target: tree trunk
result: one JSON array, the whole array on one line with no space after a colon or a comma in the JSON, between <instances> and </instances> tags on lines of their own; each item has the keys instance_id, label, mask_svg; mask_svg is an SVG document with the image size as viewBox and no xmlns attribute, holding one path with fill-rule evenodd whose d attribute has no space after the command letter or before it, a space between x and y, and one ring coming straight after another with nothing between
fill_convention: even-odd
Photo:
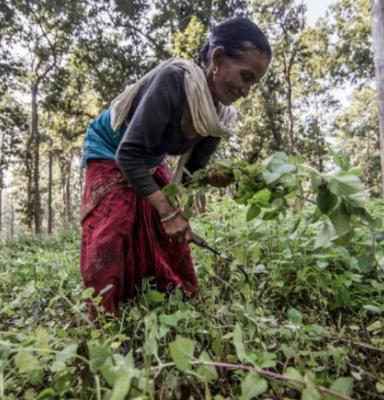
<instances>
[{"instance_id":1,"label":"tree trunk","mask_svg":"<svg viewBox=\"0 0 384 400\"><path fill-rule=\"evenodd\" d=\"M48 221L47 228L48 234L52 234L53 226L53 220L52 199L52 176L53 160L53 156L51 148L49 151L49 162L48 169L49 167L48 174Z\"/></svg>"},{"instance_id":2,"label":"tree trunk","mask_svg":"<svg viewBox=\"0 0 384 400\"><path fill-rule=\"evenodd\" d=\"M373 21L372 28L374 53L375 69L378 97L379 115L379 128L380 148L381 170L382 179L381 182L381 193L384 198L384 0L373 0L373 8L372 15Z\"/></svg>"},{"instance_id":3,"label":"tree trunk","mask_svg":"<svg viewBox=\"0 0 384 400\"><path fill-rule=\"evenodd\" d=\"M61 180L60 178L61 196L62 200L61 215L62 220L65 220L66 212L66 178L65 174L66 168L66 161L62 156L60 159L60 172Z\"/></svg>"},{"instance_id":4,"label":"tree trunk","mask_svg":"<svg viewBox=\"0 0 384 400\"><path fill-rule=\"evenodd\" d=\"M1 237L2 227L2 218L3 220L2 210L3 206L2 205L2 194L3 196L2 189L2 171L0 171L0 235Z\"/></svg>"},{"instance_id":5,"label":"tree trunk","mask_svg":"<svg viewBox=\"0 0 384 400\"><path fill-rule=\"evenodd\" d=\"M318 165L317 165L319 172L323 172L324 171L323 160L323 155L321 149L321 130L318 122L319 120L318 104L317 99L316 93L314 94L315 110L315 118L314 122L315 126L315 141L316 151L318 159Z\"/></svg>"},{"instance_id":6,"label":"tree trunk","mask_svg":"<svg viewBox=\"0 0 384 400\"><path fill-rule=\"evenodd\" d=\"M34 209L35 234L41 234L41 206L40 195L39 176L40 146L40 137L38 127L38 105L37 98L38 86L35 82L31 82L31 135L33 139L33 163L34 167L33 180L34 204L33 211Z\"/></svg>"},{"instance_id":7,"label":"tree trunk","mask_svg":"<svg viewBox=\"0 0 384 400\"><path fill-rule=\"evenodd\" d=\"M79 179L79 196L80 203L79 205L81 209L81 207L83 194L84 178L84 170L80 164Z\"/></svg>"},{"instance_id":8,"label":"tree trunk","mask_svg":"<svg viewBox=\"0 0 384 400\"><path fill-rule=\"evenodd\" d=\"M11 212L10 229L10 236L12 240L14 237L15 218L14 203L13 199L12 198L11 201Z\"/></svg>"},{"instance_id":9,"label":"tree trunk","mask_svg":"<svg viewBox=\"0 0 384 400\"><path fill-rule=\"evenodd\" d=\"M261 89L261 94L263 99L265 112L267 117L268 125L271 131L273 138L272 147L271 145L271 150L276 151L281 151L282 147L283 139L281 133L281 128L277 122L276 117L276 106L277 102L275 98L275 94L271 93L269 86L264 87L264 85Z\"/></svg>"},{"instance_id":10,"label":"tree trunk","mask_svg":"<svg viewBox=\"0 0 384 400\"><path fill-rule=\"evenodd\" d=\"M25 163L25 170L27 182L26 192L27 192L26 204L25 217L24 221L29 230L32 231L34 210L33 212L33 162L32 164L33 159L32 155L33 147L33 139L30 132L30 135L28 139L26 144L25 157L24 161ZM30 131L32 131L31 127Z\"/></svg>"},{"instance_id":11,"label":"tree trunk","mask_svg":"<svg viewBox=\"0 0 384 400\"><path fill-rule=\"evenodd\" d=\"M288 115L288 151L289 153L293 153L295 149L294 127L293 105L292 98L292 89L291 74L291 70L289 67L288 72L288 73L286 77L287 91Z\"/></svg>"},{"instance_id":12,"label":"tree trunk","mask_svg":"<svg viewBox=\"0 0 384 400\"><path fill-rule=\"evenodd\" d=\"M1 152L0 163L0 234L1 236L2 228L3 215L2 210L3 207L2 202L2 198L3 192L2 194L3 184L3 177L4 157L4 134L2 134L1 139L1 143L0 148Z\"/></svg>"},{"instance_id":13,"label":"tree trunk","mask_svg":"<svg viewBox=\"0 0 384 400\"><path fill-rule=\"evenodd\" d=\"M71 171L72 157L71 155L68 161L67 159L66 173L65 171L66 179L66 188L65 192L66 194L65 198L66 208L66 218L69 223L72 219L71 198Z\"/></svg>"}]
</instances>

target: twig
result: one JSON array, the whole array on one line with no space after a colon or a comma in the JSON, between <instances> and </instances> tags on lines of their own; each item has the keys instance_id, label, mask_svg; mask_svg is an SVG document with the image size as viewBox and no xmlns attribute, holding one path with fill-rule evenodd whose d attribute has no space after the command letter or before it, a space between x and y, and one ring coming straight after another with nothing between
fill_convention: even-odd
<instances>
[{"instance_id":1,"label":"twig","mask_svg":"<svg viewBox=\"0 0 384 400\"><path fill-rule=\"evenodd\" d=\"M96 396L97 400L101 400L101 395L100 380L98 376L98 375L95 374L94 379L95 377L96 392Z\"/></svg>"},{"instance_id":2,"label":"twig","mask_svg":"<svg viewBox=\"0 0 384 400\"><path fill-rule=\"evenodd\" d=\"M255 373L270 379L285 381L305 386L308 384L302 379L280 374L260 368L247 366L246 365L220 362L195 360L190 362L191 365L202 365L221 368L232 369L240 369ZM331 395L339 399L344 400L353 400L353 398L336 391L324 387L319 385L314 385L316 389L320 392L324 394ZM169 363L161 364L158 366L151 368L153 370L161 369L175 366L175 363L171 362Z\"/></svg>"},{"instance_id":3,"label":"twig","mask_svg":"<svg viewBox=\"0 0 384 400\"><path fill-rule=\"evenodd\" d=\"M348 338L344 338L336 336L333 336L334 339L336 339L336 341L341 341L348 342L357 346L373 351L377 352L384 353L384 349L378 348L363 342L356 341Z\"/></svg>"},{"instance_id":4,"label":"twig","mask_svg":"<svg viewBox=\"0 0 384 400\"><path fill-rule=\"evenodd\" d=\"M204 365L208 366L224 368L229 369L241 369L256 373L262 376L272 379L286 381L306 386L307 383L304 380L285 375L283 375L270 371L255 367L252 367L240 364L236 364L219 362L214 362L195 360L197 361L191 361L191 365ZM340 399L345 400L353 400L352 398L339 392L326 388L322 386L315 385L316 389L321 393L331 395Z\"/></svg>"},{"instance_id":5,"label":"twig","mask_svg":"<svg viewBox=\"0 0 384 400\"><path fill-rule=\"evenodd\" d=\"M88 318L76 309L75 305L68 299L66 295L62 294L61 297L67 304L71 306L72 309L76 311L80 318L84 320L90 327L94 328L95 326L95 324Z\"/></svg>"}]
</instances>

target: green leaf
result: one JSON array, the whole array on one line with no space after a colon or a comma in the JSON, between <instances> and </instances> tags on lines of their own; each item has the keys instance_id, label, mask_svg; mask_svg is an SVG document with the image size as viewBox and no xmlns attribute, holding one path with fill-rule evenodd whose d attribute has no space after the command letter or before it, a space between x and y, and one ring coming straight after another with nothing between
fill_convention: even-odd
<instances>
[{"instance_id":1,"label":"green leaf","mask_svg":"<svg viewBox=\"0 0 384 400\"><path fill-rule=\"evenodd\" d=\"M346 199L351 205L355 207L362 208L366 207L367 204L369 200L370 196L369 192L366 190L359 192L348 196Z\"/></svg>"},{"instance_id":2,"label":"green leaf","mask_svg":"<svg viewBox=\"0 0 384 400\"><path fill-rule=\"evenodd\" d=\"M81 296L83 300L89 299L93 296L94 290L94 289L95 288L91 287L89 288L88 288L82 292L82 296Z\"/></svg>"},{"instance_id":3,"label":"green leaf","mask_svg":"<svg viewBox=\"0 0 384 400\"><path fill-rule=\"evenodd\" d=\"M302 391L301 400L321 400L321 396L319 392L318 392L313 384L308 384L304 390Z\"/></svg>"},{"instance_id":4,"label":"green leaf","mask_svg":"<svg viewBox=\"0 0 384 400\"><path fill-rule=\"evenodd\" d=\"M42 364L41 363L31 352L24 349L20 349L16 355L14 361L16 366L20 371L22 373L26 373L33 372L37 370L42 368Z\"/></svg>"},{"instance_id":5,"label":"green leaf","mask_svg":"<svg viewBox=\"0 0 384 400\"><path fill-rule=\"evenodd\" d=\"M227 168L231 168L232 164L232 162L230 160L226 159L221 159L216 162L217 165Z\"/></svg>"},{"instance_id":6,"label":"green leaf","mask_svg":"<svg viewBox=\"0 0 384 400\"><path fill-rule=\"evenodd\" d=\"M65 369L66 366L65 363L76 356L77 352L78 344L74 343L67 346L61 351L56 355L55 361L52 365L51 370L54 372L59 372Z\"/></svg>"},{"instance_id":7,"label":"green leaf","mask_svg":"<svg viewBox=\"0 0 384 400\"><path fill-rule=\"evenodd\" d=\"M37 400L46 400L53 399L55 395L55 392L53 388L46 388L42 390L37 397Z\"/></svg>"},{"instance_id":8,"label":"green leaf","mask_svg":"<svg viewBox=\"0 0 384 400\"><path fill-rule=\"evenodd\" d=\"M319 189L323 182L323 180L322 176L317 173L311 172L310 174L310 178L311 182L312 190L314 193L318 193Z\"/></svg>"},{"instance_id":9,"label":"green leaf","mask_svg":"<svg viewBox=\"0 0 384 400\"><path fill-rule=\"evenodd\" d=\"M300 311L299 311L295 308L290 308L288 311L288 318L293 324L298 325L302 323L303 317Z\"/></svg>"},{"instance_id":10,"label":"green leaf","mask_svg":"<svg viewBox=\"0 0 384 400\"><path fill-rule=\"evenodd\" d=\"M240 400L250 400L263 394L268 390L268 383L265 379L254 373L249 373L241 383L241 395Z\"/></svg>"},{"instance_id":11,"label":"green leaf","mask_svg":"<svg viewBox=\"0 0 384 400\"><path fill-rule=\"evenodd\" d=\"M368 326L366 328L368 332L372 332L377 331L382 329L382 322L379 320L376 321Z\"/></svg>"},{"instance_id":12,"label":"green leaf","mask_svg":"<svg viewBox=\"0 0 384 400\"><path fill-rule=\"evenodd\" d=\"M89 353L90 367L91 372L96 373L99 369L104 363L106 359L110 356L111 353L109 348L98 344L88 344L89 349Z\"/></svg>"},{"instance_id":13,"label":"green leaf","mask_svg":"<svg viewBox=\"0 0 384 400\"><path fill-rule=\"evenodd\" d=\"M379 316L382 312L382 309L380 307L373 305L367 304L369 305L364 305L363 308L373 314L379 314Z\"/></svg>"},{"instance_id":14,"label":"green leaf","mask_svg":"<svg viewBox=\"0 0 384 400\"><path fill-rule=\"evenodd\" d=\"M328 187L330 191L336 195L341 196L352 195L356 193L365 191L364 186L361 181L356 175L348 174L339 174L341 175L326 176L325 178L328 183Z\"/></svg>"},{"instance_id":15,"label":"green leaf","mask_svg":"<svg viewBox=\"0 0 384 400\"><path fill-rule=\"evenodd\" d=\"M331 385L330 389L348 396L351 396L353 391L353 387L354 379L350 377L340 377ZM327 395L327 400L336 399L337 399L337 396Z\"/></svg>"},{"instance_id":16,"label":"green leaf","mask_svg":"<svg viewBox=\"0 0 384 400\"><path fill-rule=\"evenodd\" d=\"M294 378L298 379L303 380L303 378L299 371L296 369L292 367L288 367L285 372L284 375ZM295 388L295 389L300 390L303 388L303 385L297 383L291 382L290 383L289 381L288 386Z\"/></svg>"},{"instance_id":17,"label":"green leaf","mask_svg":"<svg viewBox=\"0 0 384 400\"><path fill-rule=\"evenodd\" d=\"M125 375L128 370L134 370L134 362L132 352L131 350L125 357L120 354L114 354L113 359L110 357L106 360L100 369L100 372L102 376L107 382L110 386L114 386L116 381L121 375Z\"/></svg>"},{"instance_id":18,"label":"green leaf","mask_svg":"<svg viewBox=\"0 0 384 400\"><path fill-rule=\"evenodd\" d=\"M175 341L169 344L171 358L172 358L176 365L176 367L182 371L187 371L190 363L193 359L194 346L194 342L190 339L179 336L177 336Z\"/></svg>"},{"instance_id":19,"label":"green leaf","mask_svg":"<svg viewBox=\"0 0 384 400\"><path fill-rule=\"evenodd\" d=\"M11 353L11 348L10 343L4 342L2 343L0 343L0 366L2 362L2 361L6 361L9 357Z\"/></svg>"},{"instance_id":20,"label":"green leaf","mask_svg":"<svg viewBox=\"0 0 384 400\"><path fill-rule=\"evenodd\" d=\"M265 212L262 218L267 221L269 220L273 220L277 218L279 214L280 210L278 209L273 209L273 210Z\"/></svg>"},{"instance_id":21,"label":"green leaf","mask_svg":"<svg viewBox=\"0 0 384 400\"><path fill-rule=\"evenodd\" d=\"M168 315L166 314L162 314L159 316L159 320L161 324L172 327L177 327L178 322L180 318L175 314Z\"/></svg>"},{"instance_id":22,"label":"green leaf","mask_svg":"<svg viewBox=\"0 0 384 400\"><path fill-rule=\"evenodd\" d=\"M240 325L237 323L234 330L233 335L233 341L236 351L237 356L240 361L244 361L248 359L246 354L242 336L242 331Z\"/></svg>"},{"instance_id":23,"label":"green leaf","mask_svg":"<svg viewBox=\"0 0 384 400\"><path fill-rule=\"evenodd\" d=\"M342 202L338 207L329 214L329 217L333 226L335 229L338 236L342 236L351 231L352 229L351 222L351 218L349 214L347 212Z\"/></svg>"},{"instance_id":24,"label":"green leaf","mask_svg":"<svg viewBox=\"0 0 384 400\"><path fill-rule=\"evenodd\" d=\"M352 211L357 215L363 220L368 223L371 228L376 229L380 229L382 226L382 219L376 216L374 218L366 209L362 208L356 208Z\"/></svg>"},{"instance_id":25,"label":"green leaf","mask_svg":"<svg viewBox=\"0 0 384 400\"><path fill-rule=\"evenodd\" d=\"M377 381L375 387L376 385L376 391L377 389L378 393L384 393L384 382Z\"/></svg>"},{"instance_id":26,"label":"green leaf","mask_svg":"<svg viewBox=\"0 0 384 400\"><path fill-rule=\"evenodd\" d=\"M330 192L328 188L324 188L320 187L320 189L319 193L317 197L317 205L320 210L323 214L327 214L334 209L338 202L338 197L334 194Z\"/></svg>"},{"instance_id":27,"label":"green leaf","mask_svg":"<svg viewBox=\"0 0 384 400\"><path fill-rule=\"evenodd\" d=\"M249 208L247 212L246 219L248 221L250 221L257 217L260 214L261 210L257 205L253 204L249 207Z\"/></svg>"},{"instance_id":28,"label":"green leaf","mask_svg":"<svg viewBox=\"0 0 384 400\"><path fill-rule=\"evenodd\" d=\"M164 294L156 290L150 290L147 292L147 296L146 296L150 303L154 303L154 304L158 303L162 303L164 300Z\"/></svg>"},{"instance_id":29,"label":"green leaf","mask_svg":"<svg viewBox=\"0 0 384 400\"><path fill-rule=\"evenodd\" d=\"M285 153L279 152L274 154L263 162L265 169L262 174L264 179L267 184L274 182L279 179L282 175L296 171L296 165L289 162L288 157Z\"/></svg>"},{"instance_id":30,"label":"green leaf","mask_svg":"<svg viewBox=\"0 0 384 400\"><path fill-rule=\"evenodd\" d=\"M206 382L209 382L217 379L218 375L215 367L213 366L200 365L197 370L197 374ZM203 351L200 356L199 360L208 362L212 362L207 352Z\"/></svg>"},{"instance_id":31,"label":"green leaf","mask_svg":"<svg viewBox=\"0 0 384 400\"><path fill-rule=\"evenodd\" d=\"M271 192L269 189L265 188L255 193L250 201L252 204L257 205L261 207L268 207L271 196Z\"/></svg>"},{"instance_id":32,"label":"green leaf","mask_svg":"<svg viewBox=\"0 0 384 400\"><path fill-rule=\"evenodd\" d=\"M176 184L169 184L162 188L162 190L163 194L168 197L172 197L176 195L178 192L178 188Z\"/></svg>"},{"instance_id":33,"label":"green leaf","mask_svg":"<svg viewBox=\"0 0 384 400\"><path fill-rule=\"evenodd\" d=\"M354 234L354 230L352 228L351 230L346 232L342 235L338 236L337 238L333 240L334 244L338 245L339 246L344 246L344 247L348 245L352 239Z\"/></svg>"},{"instance_id":34,"label":"green leaf","mask_svg":"<svg viewBox=\"0 0 384 400\"><path fill-rule=\"evenodd\" d=\"M41 327L38 327L36 330L36 346L40 349L44 350L48 350L49 348L50 335L46 329Z\"/></svg>"},{"instance_id":35,"label":"green leaf","mask_svg":"<svg viewBox=\"0 0 384 400\"><path fill-rule=\"evenodd\" d=\"M325 222L324 222L322 227L319 231L316 238L314 246L314 249L319 249L317 248L323 247L329 243L330 243L331 239L336 235L336 233L333 227L329 224Z\"/></svg>"},{"instance_id":36,"label":"green leaf","mask_svg":"<svg viewBox=\"0 0 384 400\"><path fill-rule=\"evenodd\" d=\"M128 394L131 387L132 379L134 376L134 371L130 370L125 372L125 374L118 377L113 387L113 390L111 395L110 400L125 400Z\"/></svg>"},{"instance_id":37,"label":"green leaf","mask_svg":"<svg viewBox=\"0 0 384 400\"><path fill-rule=\"evenodd\" d=\"M55 390L60 393L65 391L69 389L71 384L72 377L71 372L67 370L65 373L56 374L53 378L53 385Z\"/></svg>"}]
</instances>

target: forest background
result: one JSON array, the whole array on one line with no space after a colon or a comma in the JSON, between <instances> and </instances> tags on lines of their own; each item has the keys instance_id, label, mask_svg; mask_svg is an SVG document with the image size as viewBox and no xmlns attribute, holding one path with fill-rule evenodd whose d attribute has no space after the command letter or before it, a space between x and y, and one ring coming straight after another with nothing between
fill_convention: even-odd
<instances>
[{"instance_id":1,"label":"forest background","mask_svg":"<svg viewBox=\"0 0 384 400\"><path fill-rule=\"evenodd\" d=\"M217 22L234 15L244 15L253 18L267 34L273 47L273 62L267 75L247 99L237 102L239 117L232 140L221 147L217 158L261 160L274 151L283 151L301 156L321 171L330 168L330 156L333 151L346 155L352 166L361 170L362 178L374 196L382 192L380 164L379 126L372 44L372 27L371 4L370 0L336 1L329 7L325 17L308 27L305 3L285 0L251 1L137 1L3 1L1 5L0 66L0 230L3 238L11 238L20 233L50 233L63 225L77 223L84 176L81 166L81 149L86 125L128 84L133 82L160 61L172 56L181 56L194 60L211 27Z\"/></svg>"}]
</instances>

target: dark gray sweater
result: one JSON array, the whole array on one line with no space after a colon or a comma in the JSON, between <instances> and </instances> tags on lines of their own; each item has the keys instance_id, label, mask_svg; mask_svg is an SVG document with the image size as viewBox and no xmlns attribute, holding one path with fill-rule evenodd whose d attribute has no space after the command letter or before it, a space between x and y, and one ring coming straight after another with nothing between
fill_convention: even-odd
<instances>
[{"instance_id":1,"label":"dark gray sweater","mask_svg":"<svg viewBox=\"0 0 384 400\"><path fill-rule=\"evenodd\" d=\"M181 128L182 115L186 106L186 95L184 85L184 69L174 66L169 66L157 73L148 84L143 87L133 102L128 118L129 123L118 148L116 154L116 160L120 168L127 177L137 194L141 196L147 196L158 190L158 186L150 174L148 166L148 159L170 155L181 155L194 145L193 153L185 167L192 173L206 165L215 150L220 139L216 137L199 137L192 139L187 138Z\"/></svg>"}]
</instances>

